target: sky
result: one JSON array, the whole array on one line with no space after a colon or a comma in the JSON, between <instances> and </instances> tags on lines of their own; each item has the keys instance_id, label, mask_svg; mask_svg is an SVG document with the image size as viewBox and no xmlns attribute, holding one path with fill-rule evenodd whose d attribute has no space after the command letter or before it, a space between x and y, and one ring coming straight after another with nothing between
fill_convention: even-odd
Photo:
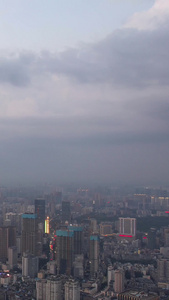
<instances>
[{"instance_id":1,"label":"sky","mask_svg":"<svg viewBox=\"0 0 169 300\"><path fill-rule=\"evenodd\" d=\"M77 183L81 185L96 184L121 185L125 184L167 186L169 182L169 66L169 0L68 0L49 1L39 0L32 1L22 0L7 0L0 4L0 185L50 183L54 184Z\"/></svg>"}]
</instances>

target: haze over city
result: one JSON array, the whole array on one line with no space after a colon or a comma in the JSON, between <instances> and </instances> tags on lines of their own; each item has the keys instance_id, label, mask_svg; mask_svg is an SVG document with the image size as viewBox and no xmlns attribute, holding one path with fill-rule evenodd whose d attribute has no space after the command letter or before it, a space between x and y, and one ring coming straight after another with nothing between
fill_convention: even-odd
<instances>
[{"instance_id":1,"label":"haze over city","mask_svg":"<svg viewBox=\"0 0 169 300\"><path fill-rule=\"evenodd\" d=\"M0 69L0 184L8 184L50 182L64 183L75 182L79 183L161 185L167 186L169 179L169 166L168 162L169 152L169 85L169 37L168 33L169 15L169 0L135 0L95 0L45 1L7 0L1 4L0 27L1 44Z\"/></svg>"}]
</instances>

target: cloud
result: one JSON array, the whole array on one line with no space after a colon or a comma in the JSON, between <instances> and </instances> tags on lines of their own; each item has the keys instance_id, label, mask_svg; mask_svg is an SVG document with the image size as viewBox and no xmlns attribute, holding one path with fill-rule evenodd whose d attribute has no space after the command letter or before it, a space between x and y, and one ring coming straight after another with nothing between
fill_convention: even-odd
<instances>
[{"instance_id":1,"label":"cloud","mask_svg":"<svg viewBox=\"0 0 169 300\"><path fill-rule=\"evenodd\" d=\"M145 88L150 85L167 85L169 82L169 46L168 23L166 23L164 18L168 1L161 0L157 1L150 11L138 15L142 20L137 23L145 25L144 18L151 21L151 18L156 21L156 15L164 21L162 25L157 22L157 26L150 30L148 24L146 30L138 30L139 26L130 25L135 21L130 22L124 27L115 31L109 36L97 43L91 44L84 44L80 47L75 49L71 48L61 52L52 53L48 51L44 51L38 54L37 53L21 52L13 56L3 55L0 61L0 80L1 84L6 83L20 87L28 85L37 80L51 80L52 76L59 78L64 77L71 81L75 81L79 84L89 84L94 85L103 83L109 84L115 87Z\"/></svg>"},{"instance_id":2,"label":"cloud","mask_svg":"<svg viewBox=\"0 0 169 300\"><path fill-rule=\"evenodd\" d=\"M127 26L115 31L100 42L81 45L79 48L71 48L61 52L44 51L40 53L25 51L19 51L15 53L1 53L0 66L0 128L1 144L0 151L4 173L7 179L12 165L14 174L18 164L22 171L18 171L27 178L26 171L31 178L31 172L40 178L47 170L49 178L54 178L56 170L61 178L73 178L71 172L75 173L74 178L89 178L89 172L91 180L100 179L107 174L105 179L116 178L127 180L131 178L144 178L145 172L149 173L146 178L158 177L157 166L158 172L163 165L166 172L160 175L164 180L167 175L168 144L169 136L168 106L169 60L169 41L167 17L162 18L164 11L162 4L168 5L166 1L156 1L155 6L148 12L138 16L138 25L134 16ZM159 26L158 18L154 17L157 9L159 13L159 20L163 19ZM151 28L151 18L155 23ZM143 22L144 28L138 27Z\"/></svg>"},{"instance_id":3,"label":"cloud","mask_svg":"<svg viewBox=\"0 0 169 300\"><path fill-rule=\"evenodd\" d=\"M1 57L0 62L0 82L3 83L8 83L12 85L20 87L28 85L30 82L30 77L29 68L27 62L23 60L22 54L18 57Z\"/></svg>"},{"instance_id":4,"label":"cloud","mask_svg":"<svg viewBox=\"0 0 169 300\"><path fill-rule=\"evenodd\" d=\"M169 17L169 4L168 0L156 0L155 3L152 8L147 11L146 11L139 13L135 13L127 23L125 26L127 28L134 28L140 30L149 30L151 31L160 28L161 26L164 27L168 27Z\"/></svg>"}]
</instances>

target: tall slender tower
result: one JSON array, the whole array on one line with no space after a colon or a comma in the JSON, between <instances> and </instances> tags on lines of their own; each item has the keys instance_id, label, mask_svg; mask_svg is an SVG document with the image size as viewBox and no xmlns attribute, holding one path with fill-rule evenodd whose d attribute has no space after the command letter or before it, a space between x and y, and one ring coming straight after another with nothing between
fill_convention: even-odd
<instances>
[{"instance_id":1,"label":"tall slender tower","mask_svg":"<svg viewBox=\"0 0 169 300\"><path fill-rule=\"evenodd\" d=\"M43 225L43 232L45 229L45 200L40 198L36 198L38 199L35 199L35 213L37 216L37 221L38 223L42 223Z\"/></svg>"},{"instance_id":2,"label":"tall slender tower","mask_svg":"<svg viewBox=\"0 0 169 300\"><path fill-rule=\"evenodd\" d=\"M70 202L69 201L62 201L62 223L68 222L69 224L71 220L71 218Z\"/></svg>"},{"instance_id":3,"label":"tall slender tower","mask_svg":"<svg viewBox=\"0 0 169 300\"><path fill-rule=\"evenodd\" d=\"M92 278L96 277L96 273L98 272L99 262L99 239L98 235L91 235L90 237L89 252L90 268L90 277Z\"/></svg>"},{"instance_id":4,"label":"tall slender tower","mask_svg":"<svg viewBox=\"0 0 169 300\"><path fill-rule=\"evenodd\" d=\"M16 227L12 226L4 226L0 227L0 259L7 259L8 255L8 249L9 247L16 246Z\"/></svg>"},{"instance_id":5,"label":"tall slender tower","mask_svg":"<svg viewBox=\"0 0 169 300\"><path fill-rule=\"evenodd\" d=\"M36 256L37 254L37 228L38 230L37 223L37 215L35 214L23 214L22 217L22 233L21 237L22 249L22 256L24 252L28 252L31 254Z\"/></svg>"}]
</instances>

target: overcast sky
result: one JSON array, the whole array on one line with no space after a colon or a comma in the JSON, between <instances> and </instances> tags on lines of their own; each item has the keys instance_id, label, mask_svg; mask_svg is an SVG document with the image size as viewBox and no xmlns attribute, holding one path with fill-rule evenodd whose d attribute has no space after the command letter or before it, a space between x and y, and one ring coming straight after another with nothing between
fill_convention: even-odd
<instances>
[{"instance_id":1,"label":"overcast sky","mask_svg":"<svg viewBox=\"0 0 169 300\"><path fill-rule=\"evenodd\" d=\"M36 0L32 1L22 0L7 0L0 4L0 184L18 184L47 182L57 184L76 182L82 185L93 183L118 185L123 184L152 185L168 185L169 181L169 0L163 0L56 0Z\"/></svg>"}]
</instances>

